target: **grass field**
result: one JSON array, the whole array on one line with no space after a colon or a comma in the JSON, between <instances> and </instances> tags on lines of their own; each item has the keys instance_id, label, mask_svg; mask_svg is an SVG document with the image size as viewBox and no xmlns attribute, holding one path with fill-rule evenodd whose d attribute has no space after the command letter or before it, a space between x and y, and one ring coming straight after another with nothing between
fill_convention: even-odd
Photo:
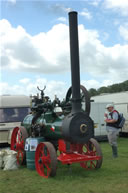
<instances>
[{"instance_id":1,"label":"grass field","mask_svg":"<svg viewBox=\"0 0 128 193\"><path fill-rule=\"evenodd\" d=\"M28 169L23 167L18 170L14 171L0 171L0 193L128 193L128 139L124 138L120 138L118 141L119 151L119 157L115 159L112 156L112 152L110 147L107 142L100 143L102 150L104 158L102 168L98 169L100 170L87 171L81 168L79 164L73 164L69 170L68 166L58 163L57 175L53 178L45 179L39 176L36 171L32 171Z\"/></svg>"}]
</instances>

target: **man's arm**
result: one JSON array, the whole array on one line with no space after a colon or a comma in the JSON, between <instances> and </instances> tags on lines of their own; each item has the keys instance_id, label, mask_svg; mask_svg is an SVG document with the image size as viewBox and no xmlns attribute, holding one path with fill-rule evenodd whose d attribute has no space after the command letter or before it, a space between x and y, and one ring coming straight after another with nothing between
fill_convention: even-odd
<instances>
[{"instance_id":1,"label":"man's arm","mask_svg":"<svg viewBox=\"0 0 128 193\"><path fill-rule=\"evenodd\" d=\"M105 122L108 123L113 123L117 122L117 120L113 119L106 119Z\"/></svg>"},{"instance_id":2,"label":"man's arm","mask_svg":"<svg viewBox=\"0 0 128 193\"><path fill-rule=\"evenodd\" d=\"M114 123L118 121L118 113L117 112L113 112L113 116L112 117L114 118L110 119L105 119L104 121L107 123Z\"/></svg>"}]
</instances>

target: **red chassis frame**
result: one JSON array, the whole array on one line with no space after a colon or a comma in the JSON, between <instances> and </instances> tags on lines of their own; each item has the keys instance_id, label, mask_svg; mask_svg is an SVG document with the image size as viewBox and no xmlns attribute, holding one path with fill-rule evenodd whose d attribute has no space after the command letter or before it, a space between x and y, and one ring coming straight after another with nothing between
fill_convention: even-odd
<instances>
[{"instance_id":1,"label":"red chassis frame","mask_svg":"<svg viewBox=\"0 0 128 193\"><path fill-rule=\"evenodd\" d=\"M102 156L97 155L97 154L96 150L92 149L91 148L91 151L87 143L86 147L86 151L84 153L83 148L86 145L80 144L70 144L70 145L67 149L66 147L67 145L64 140L61 139L58 141L60 154L57 158L57 160L62 162L62 164L68 164L84 162L91 161L97 161L102 159Z\"/></svg>"}]
</instances>

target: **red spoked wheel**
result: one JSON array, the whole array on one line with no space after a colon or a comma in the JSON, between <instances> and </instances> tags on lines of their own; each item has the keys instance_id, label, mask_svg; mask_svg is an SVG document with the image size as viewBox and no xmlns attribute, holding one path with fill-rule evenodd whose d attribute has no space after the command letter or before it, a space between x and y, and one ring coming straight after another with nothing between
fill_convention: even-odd
<instances>
[{"instance_id":1,"label":"red spoked wheel","mask_svg":"<svg viewBox=\"0 0 128 193\"><path fill-rule=\"evenodd\" d=\"M79 153L90 156L98 156L101 158L99 159L91 160L83 162L80 163L80 166L84 168L89 170L90 169L97 169L101 167L103 158L101 149L99 144L95 139L91 138L87 144L81 145L79 147Z\"/></svg>"},{"instance_id":2,"label":"red spoked wheel","mask_svg":"<svg viewBox=\"0 0 128 193\"><path fill-rule=\"evenodd\" d=\"M25 128L23 127L15 127L13 130L11 138L11 150L13 150L17 152L17 161L18 165L22 165L25 164L25 150L24 152L25 141L28 136L28 134Z\"/></svg>"},{"instance_id":3,"label":"red spoked wheel","mask_svg":"<svg viewBox=\"0 0 128 193\"><path fill-rule=\"evenodd\" d=\"M54 177L56 175L57 163L57 156L56 151L53 145L51 144L53 143L47 142L43 142L39 144L38 144L35 155L35 163L36 169L39 175L45 178L48 178L49 176Z\"/></svg>"}]
</instances>

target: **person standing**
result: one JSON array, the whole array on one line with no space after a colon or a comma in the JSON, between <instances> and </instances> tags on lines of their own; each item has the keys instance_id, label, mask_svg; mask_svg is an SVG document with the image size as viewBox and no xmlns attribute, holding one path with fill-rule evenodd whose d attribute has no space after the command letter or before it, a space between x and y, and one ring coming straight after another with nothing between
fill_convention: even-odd
<instances>
[{"instance_id":1,"label":"person standing","mask_svg":"<svg viewBox=\"0 0 128 193\"><path fill-rule=\"evenodd\" d=\"M118 136L119 132L118 125L118 120L119 116L118 112L114 109L114 105L112 104L108 104L106 107L107 111L104 116L105 116L105 120L104 120L106 123L106 127L108 138L109 144L111 145L112 149L112 153L114 158L117 158L118 156L117 141Z\"/></svg>"}]
</instances>

